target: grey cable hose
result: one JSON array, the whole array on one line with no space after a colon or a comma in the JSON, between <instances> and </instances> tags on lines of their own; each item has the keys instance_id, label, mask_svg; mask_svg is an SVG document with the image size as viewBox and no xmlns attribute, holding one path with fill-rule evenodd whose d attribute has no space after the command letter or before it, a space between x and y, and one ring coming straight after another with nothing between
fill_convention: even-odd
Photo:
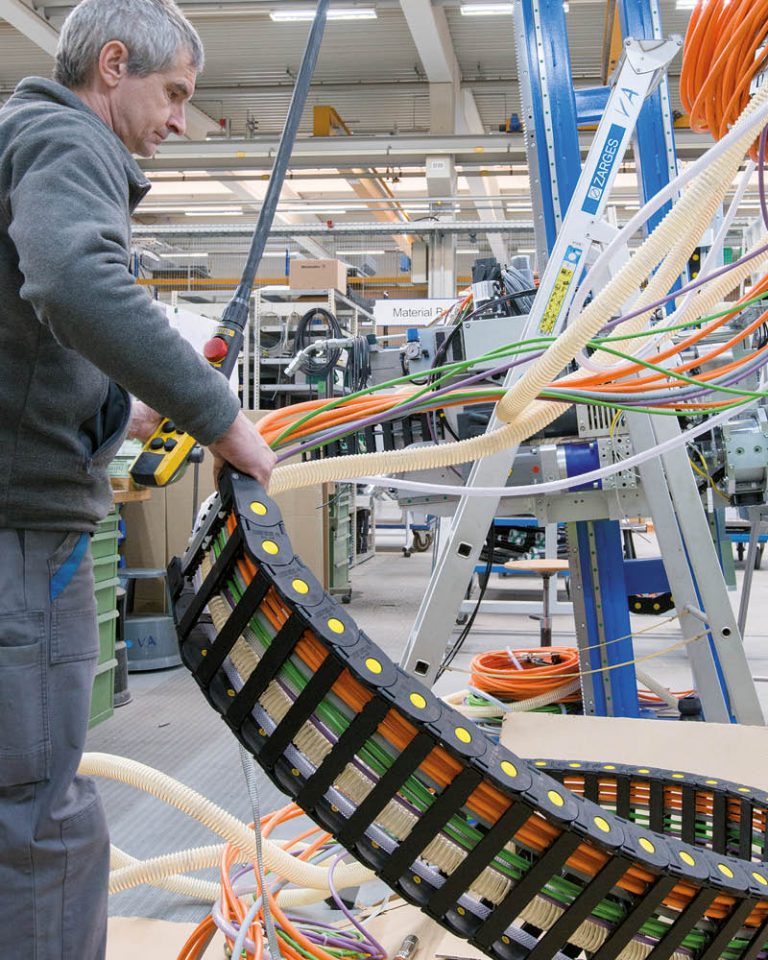
<instances>
[{"instance_id":1,"label":"grey cable hose","mask_svg":"<svg viewBox=\"0 0 768 960\"><path fill-rule=\"evenodd\" d=\"M265 870L263 859L260 807L258 789L255 778L253 759L243 746L239 744L240 756L247 787L252 812L254 827L254 836L256 847L256 864L261 891L262 909L268 946L273 960L278 960L280 953L273 919L266 892Z\"/></svg>"}]
</instances>

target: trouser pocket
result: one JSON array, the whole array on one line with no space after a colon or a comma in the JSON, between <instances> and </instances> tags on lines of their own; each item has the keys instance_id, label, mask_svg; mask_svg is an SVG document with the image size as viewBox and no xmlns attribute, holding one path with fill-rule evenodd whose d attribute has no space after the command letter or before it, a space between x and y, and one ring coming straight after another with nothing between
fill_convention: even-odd
<instances>
[{"instance_id":1,"label":"trouser pocket","mask_svg":"<svg viewBox=\"0 0 768 960\"><path fill-rule=\"evenodd\" d=\"M0 614L0 788L45 780L49 776L50 754L50 736L48 719L46 674L47 648L43 612Z\"/></svg>"}]
</instances>

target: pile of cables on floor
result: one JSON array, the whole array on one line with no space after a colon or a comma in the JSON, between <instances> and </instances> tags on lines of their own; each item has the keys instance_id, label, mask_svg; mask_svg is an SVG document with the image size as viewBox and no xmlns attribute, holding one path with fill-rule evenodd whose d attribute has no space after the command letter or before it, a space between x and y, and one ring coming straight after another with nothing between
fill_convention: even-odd
<instances>
[{"instance_id":1,"label":"pile of cables on floor","mask_svg":"<svg viewBox=\"0 0 768 960\"><path fill-rule=\"evenodd\" d=\"M182 948L177 960L199 960L218 930L225 936L229 955L233 957L276 958L319 960L386 960L387 953L355 917L334 886L333 880L334 870L346 855L344 849L318 827L311 826L282 844L284 849L303 862L330 865L328 874L331 897L336 908L346 919L339 924L330 924L299 908L283 910L277 896L288 884L278 876L267 876L262 886L261 871L257 865L239 863L237 847L228 843L221 857L220 875L221 894L209 915L201 922ZM304 815L302 810L292 803L262 819L262 835L267 838L277 826Z\"/></svg>"},{"instance_id":2,"label":"pile of cables on floor","mask_svg":"<svg viewBox=\"0 0 768 960\"><path fill-rule=\"evenodd\" d=\"M561 646L518 649L506 648L486 651L473 657L470 667L470 681L466 688L447 695L444 700L474 722L495 742L499 740L504 717L509 713L528 712L562 714L583 714L583 708L578 648ZM641 711L677 717L685 712L683 702L692 698L692 690L674 692L664 687L643 671L637 669L638 687L638 703Z\"/></svg>"}]
</instances>

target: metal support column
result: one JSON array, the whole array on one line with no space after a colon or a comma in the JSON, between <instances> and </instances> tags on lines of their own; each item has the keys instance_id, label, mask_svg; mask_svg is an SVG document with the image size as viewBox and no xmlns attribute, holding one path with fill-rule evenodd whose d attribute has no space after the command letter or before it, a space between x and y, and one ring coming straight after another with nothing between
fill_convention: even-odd
<instances>
[{"instance_id":1,"label":"metal support column","mask_svg":"<svg viewBox=\"0 0 768 960\"><path fill-rule=\"evenodd\" d=\"M639 469L644 491L652 514L664 564L684 639L691 641L685 647L706 720L764 725L763 714L751 675L699 494L684 448L678 448L659 457L647 460ZM674 436L680 429L676 419L629 413L626 419L635 451L648 449Z\"/></svg>"},{"instance_id":2,"label":"metal support column","mask_svg":"<svg viewBox=\"0 0 768 960\"><path fill-rule=\"evenodd\" d=\"M585 713L609 716L639 717L639 712L629 614L626 600L627 592L623 571L623 554L621 532L617 521L602 520L568 524L568 538L572 572L572 583Z\"/></svg>"},{"instance_id":3,"label":"metal support column","mask_svg":"<svg viewBox=\"0 0 768 960\"><path fill-rule=\"evenodd\" d=\"M593 227L599 223L607 205L608 198L645 97L678 49L678 42L642 44L633 42L627 45L617 81L577 184L566 218L556 240L523 334L523 339L544 334L559 335L575 292L576 284L593 242ZM458 600L463 597L498 505L497 500L463 497L455 514L446 548L437 564L411 633L402 661L405 669L430 680L434 678L455 622ZM515 448L474 463L466 486L505 486L516 452ZM527 364L510 371L505 380L505 389L513 385L525 371ZM499 422L493 417L488 429L498 428Z\"/></svg>"}]
</instances>

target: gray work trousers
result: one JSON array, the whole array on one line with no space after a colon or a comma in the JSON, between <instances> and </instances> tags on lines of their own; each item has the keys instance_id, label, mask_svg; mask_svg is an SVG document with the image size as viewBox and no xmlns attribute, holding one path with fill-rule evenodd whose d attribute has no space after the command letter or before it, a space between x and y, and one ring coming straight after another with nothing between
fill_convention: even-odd
<instances>
[{"instance_id":1,"label":"gray work trousers","mask_svg":"<svg viewBox=\"0 0 768 960\"><path fill-rule=\"evenodd\" d=\"M76 775L85 742L98 643L92 560L88 535L0 529L0 959L7 960L101 960L105 956L109 846L105 816L93 781Z\"/></svg>"}]
</instances>

